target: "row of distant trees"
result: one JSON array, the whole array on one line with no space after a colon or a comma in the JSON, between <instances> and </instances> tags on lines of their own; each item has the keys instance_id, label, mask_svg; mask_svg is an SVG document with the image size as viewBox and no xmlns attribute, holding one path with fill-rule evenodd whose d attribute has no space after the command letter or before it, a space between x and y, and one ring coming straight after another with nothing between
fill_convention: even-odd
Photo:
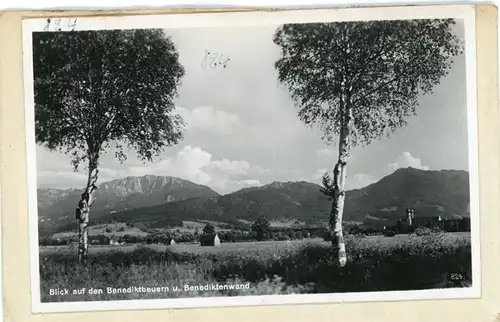
<instances>
[{"instance_id":1,"label":"row of distant trees","mask_svg":"<svg viewBox=\"0 0 500 322\"><path fill-rule=\"evenodd\" d=\"M286 230L269 232L263 235L259 236L252 232L238 231L227 231L217 232L221 243L244 242L274 240L278 241L291 240L298 240L310 237L324 237L322 236L311 236L305 231L296 231ZM178 243L199 243L201 234L195 234L188 232L178 234L150 234L146 236L134 235L126 235L113 238L117 243L130 244L166 244L172 238ZM73 237L59 238L47 237L41 238L39 242L39 246L62 246L71 244L78 241L78 237ZM92 245L109 245L112 238L105 235L89 235L89 243Z\"/></svg>"},{"instance_id":2,"label":"row of distant trees","mask_svg":"<svg viewBox=\"0 0 500 322\"><path fill-rule=\"evenodd\" d=\"M145 244L166 244L170 239L174 239L178 243L198 243L202 234L213 234L217 233L221 242L225 243L234 242L259 241L270 240L296 240L311 237L324 237L321 235L312 235L305 230L300 231L284 228L275 228L271 229L269 221L264 218L260 218L253 223L250 231L237 230L223 231L216 231L215 226L210 223L206 224L201 231L196 230L193 232L182 232L178 230L165 233L155 232L149 234L145 236L126 234L122 236L112 237L103 234L93 235L89 236L89 243L95 245L105 245L110 244L111 238L119 243L130 244L144 243ZM60 238L47 237L41 238L39 242L40 246L46 246L67 245L78 241L77 236ZM111 233L111 230L106 230L107 233Z\"/></svg>"},{"instance_id":3,"label":"row of distant trees","mask_svg":"<svg viewBox=\"0 0 500 322\"><path fill-rule=\"evenodd\" d=\"M324 238L329 241L329 235L324 231L311 232L305 229L301 230L283 227L271 227L270 223L265 217L259 217L251 226L250 230L234 229L229 230L225 227L218 225L218 229L225 229L219 232L214 225L210 223L205 224L203 228L196 228L193 232L177 230L163 233L152 230L148 230L149 234L144 236L127 234L120 236L113 237L103 234L93 235L89 236L89 243L95 245L105 245L110 244L111 238L118 243L131 244L166 244L170 239L174 239L178 243L196 243L200 241L200 235L205 234L213 234L217 233L221 243L259 241L273 241L298 240L306 238ZM346 225L345 230L346 234L355 235L379 235L384 232L380 229L366 227L354 224L352 225ZM45 237L40 239L40 245L44 246L67 245L78 241L77 236L61 238ZM106 228L105 231L109 234L113 232L111 228ZM123 227L115 231L120 232L125 230Z\"/></svg>"}]
</instances>

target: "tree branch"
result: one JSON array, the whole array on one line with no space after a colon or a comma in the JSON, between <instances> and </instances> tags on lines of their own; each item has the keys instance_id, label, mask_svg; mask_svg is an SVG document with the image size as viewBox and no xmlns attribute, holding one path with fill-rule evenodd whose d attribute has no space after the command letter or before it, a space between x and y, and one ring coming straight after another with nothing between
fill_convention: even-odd
<instances>
[{"instance_id":1,"label":"tree branch","mask_svg":"<svg viewBox=\"0 0 500 322\"><path fill-rule=\"evenodd\" d=\"M355 73L358 77L354 79L352 85L354 88L357 84L357 81L359 81L365 73L369 65L384 55L388 55L391 53L397 52L404 47L407 43L402 41L398 42L396 42L394 46L390 47L390 49L388 49L385 45L385 38L382 38L384 42L381 46L380 48L381 50L373 57L369 59L367 59L367 62ZM421 32L415 36L415 37L419 38L425 34L425 33L421 28Z\"/></svg>"},{"instance_id":2,"label":"tree branch","mask_svg":"<svg viewBox=\"0 0 500 322\"><path fill-rule=\"evenodd\" d=\"M353 101L353 105L355 105L360 101L364 100L370 96L371 95L379 91L390 84L395 82L402 78L407 72L413 68L414 68L414 65L408 64L406 68L403 69L403 71L387 81L384 82L379 86L369 91L361 96L359 96L354 100ZM415 63L420 63L420 60L416 60Z\"/></svg>"}]
</instances>

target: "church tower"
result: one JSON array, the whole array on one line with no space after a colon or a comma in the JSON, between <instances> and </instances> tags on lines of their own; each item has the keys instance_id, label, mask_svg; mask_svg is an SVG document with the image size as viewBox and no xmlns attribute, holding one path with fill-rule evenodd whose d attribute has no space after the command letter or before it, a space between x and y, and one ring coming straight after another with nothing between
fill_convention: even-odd
<instances>
[{"instance_id":1,"label":"church tower","mask_svg":"<svg viewBox=\"0 0 500 322\"><path fill-rule=\"evenodd\" d=\"M410 208L408 208L406 209L407 221L409 226L413 226L413 219L415 218L415 214L414 209Z\"/></svg>"}]
</instances>

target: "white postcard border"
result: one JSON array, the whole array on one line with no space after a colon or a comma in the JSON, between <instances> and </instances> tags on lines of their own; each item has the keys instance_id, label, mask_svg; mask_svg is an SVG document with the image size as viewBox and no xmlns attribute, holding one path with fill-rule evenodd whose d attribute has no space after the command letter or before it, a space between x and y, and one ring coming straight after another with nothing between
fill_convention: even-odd
<instances>
[{"instance_id":1,"label":"white postcard border","mask_svg":"<svg viewBox=\"0 0 500 322\"><path fill-rule=\"evenodd\" d=\"M87 302L63 302L41 303L39 267L39 259L37 201L37 171L34 120L34 99L32 49L32 32L43 31L46 26L47 18L23 19L23 74L24 78L27 172L30 246L31 283L32 309L34 313L150 309L243 306L345 302L361 302L415 300L481 298L479 194L477 111L475 20L475 7L471 5L439 5L430 6L355 8L281 11L275 12L250 12L146 15L135 16L78 17L76 25L64 24L70 18L63 18L60 26L63 31L71 29L78 30L125 29L150 28L185 28L204 27L278 25L285 23L300 23L324 21L387 20L428 18L455 18L464 20L466 63L468 140L469 156L471 232L473 285L469 288L458 288L406 291L319 294L243 296L233 297L204 297L171 299L103 301Z\"/></svg>"}]
</instances>

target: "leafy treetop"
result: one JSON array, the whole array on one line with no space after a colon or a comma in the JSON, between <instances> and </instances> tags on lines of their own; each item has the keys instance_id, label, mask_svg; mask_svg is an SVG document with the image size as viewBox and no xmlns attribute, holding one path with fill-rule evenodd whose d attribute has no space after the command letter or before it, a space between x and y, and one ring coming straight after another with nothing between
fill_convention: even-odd
<instances>
[{"instance_id":1,"label":"leafy treetop","mask_svg":"<svg viewBox=\"0 0 500 322\"><path fill-rule=\"evenodd\" d=\"M282 56L275 64L280 82L288 87L294 100L300 109L299 118L307 125L318 124L323 132L323 139L330 144L340 133L342 123L345 119L345 111L340 108L340 100L343 94L347 100L348 107L352 109L353 127L350 139L353 145L367 145L372 140L392 133L398 128L406 125L406 117L414 115L420 95L430 92L448 72L452 62L452 57L461 53L461 42L452 29L455 21L451 19L435 20L415 19L413 20L344 22L300 24L285 24L277 30L274 36L274 42L281 48Z\"/></svg>"},{"instance_id":2,"label":"leafy treetop","mask_svg":"<svg viewBox=\"0 0 500 322\"><path fill-rule=\"evenodd\" d=\"M203 233L206 234L214 234L215 232L215 228L211 223L207 223L204 227L203 229Z\"/></svg>"},{"instance_id":3,"label":"leafy treetop","mask_svg":"<svg viewBox=\"0 0 500 322\"><path fill-rule=\"evenodd\" d=\"M172 42L161 30L146 29L142 30L123 30L56 32L41 32L33 34L33 43L36 141L53 150L58 150L72 155L72 163L76 170L81 162L86 160L92 168L97 168L100 153L113 144L117 149L116 155L121 162L127 158L122 147L127 146L136 151L140 159L151 161L153 155L182 139L181 129L183 124L181 117L175 114L173 100L177 93L177 88L184 73L184 68L178 63L178 54Z\"/></svg>"}]
</instances>

